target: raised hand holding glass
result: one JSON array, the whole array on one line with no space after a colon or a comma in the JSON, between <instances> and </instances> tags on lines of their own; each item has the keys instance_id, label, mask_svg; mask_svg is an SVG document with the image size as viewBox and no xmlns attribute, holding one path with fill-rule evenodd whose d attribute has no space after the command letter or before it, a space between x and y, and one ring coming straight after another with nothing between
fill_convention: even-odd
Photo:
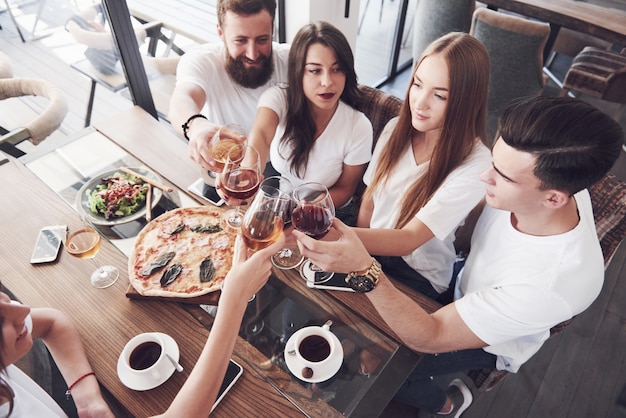
<instances>
[{"instance_id":1,"label":"raised hand holding glass","mask_svg":"<svg viewBox=\"0 0 626 418\"><path fill-rule=\"evenodd\" d=\"M233 232L239 232L243 219L240 210L240 205L247 205L249 201L255 194L259 187L261 174L260 167L260 158L258 153L253 147L242 144L238 144L229 151L224 168L216 185L219 194L223 196L225 203L230 206L236 206L233 210L227 211L225 215L225 221L227 229Z\"/></svg>"}]
</instances>

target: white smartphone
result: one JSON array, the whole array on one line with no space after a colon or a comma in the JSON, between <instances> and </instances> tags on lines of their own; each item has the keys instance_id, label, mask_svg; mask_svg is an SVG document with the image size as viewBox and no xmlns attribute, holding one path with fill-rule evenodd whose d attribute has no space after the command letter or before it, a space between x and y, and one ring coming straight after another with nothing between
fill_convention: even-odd
<instances>
[{"instance_id":1,"label":"white smartphone","mask_svg":"<svg viewBox=\"0 0 626 418\"><path fill-rule=\"evenodd\" d=\"M47 226L42 228L39 232L31 258L30 263L35 264L55 261L58 255L61 245L67 234L67 225L56 225L54 226Z\"/></svg>"},{"instance_id":2,"label":"white smartphone","mask_svg":"<svg viewBox=\"0 0 626 418\"><path fill-rule=\"evenodd\" d=\"M214 186L207 185L201 177L188 187L188 190L205 201L214 205L219 206L223 205L224 202L219 195L216 190Z\"/></svg>"},{"instance_id":3,"label":"white smartphone","mask_svg":"<svg viewBox=\"0 0 626 418\"><path fill-rule=\"evenodd\" d=\"M218 396L210 412L212 412L230 389L231 389L242 374L243 370L242 366L235 362L234 360L230 359L228 367L223 381L218 393Z\"/></svg>"}]
</instances>

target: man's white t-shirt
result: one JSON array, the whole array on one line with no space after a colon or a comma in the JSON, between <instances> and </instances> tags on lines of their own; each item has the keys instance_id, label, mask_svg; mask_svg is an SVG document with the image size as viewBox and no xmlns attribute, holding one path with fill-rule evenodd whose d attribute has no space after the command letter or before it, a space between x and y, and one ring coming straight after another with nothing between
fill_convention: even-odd
<instances>
[{"instance_id":1,"label":"man's white t-shirt","mask_svg":"<svg viewBox=\"0 0 626 418\"><path fill-rule=\"evenodd\" d=\"M264 91L271 86L287 83L287 76L289 45L276 43L272 44L274 71L269 81L263 86L253 89L243 87L233 81L225 70L226 60L226 48L222 42L200 45L190 50L182 56L177 68L177 84L186 83L194 83L203 89L206 95L206 102L202 112L211 122L219 124L235 123L239 124L249 132L255 119L258 100Z\"/></svg>"},{"instance_id":2,"label":"man's white t-shirt","mask_svg":"<svg viewBox=\"0 0 626 418\"><path fill-rule=\"evenodd\" d=\"M453 264L456 257L454 245L455 231L464 221L468 214L484 196L485 188L479 178L480 174L488 168L491 161L490 151L479 141L473 151L459 167L450 173L432 197L418 212L415 216L433 232L434 237L419 247L410 254L402 257L407 264L431 282L434 289L441 293L448 288L452 275ZM374 194L374 207L369 228L394 229L398 219L402 201L412 183L427 170L429 163L416 164L411 147L407 147L384 186L378 187ZM387 124L378 141L368 168L363 179L366 185L370 184L383 149L388 142L398 118L394 118Z\"/></svg>"},{"instance_id":3,"label":"man's white t-shirt","mask_svg":"<svg viewBox=\"0 0 626 418\"><path fill-rule=\"evenodd\" d=\"M475 335L489 345L484 350L497 356L497 369L515 372L525 362L536 353L550 334L550 328L584 311L597 297L602 287L604 278L604 260L595 227L590 196L586 189L575 195L580 221L575 228L563 234L548 236L533 236L522 233L515 229L511 223L511 213L486 206L473 233L470 253L457 285L455 296L455 306L462 319Z\"/></svg>"},{"instance_id":4,"label":"man's white t-shirt","mask_svg":"<svg viewBox=\"0 0 626 418\"><path fill-rule=\"evenodd\" d=\"M359 165L367 163L371 157L373 130L369 119L362 113L341 101L326 128L316 140L314 145L309 154L306 172L302 179L290 171L290 162L291 148L286 148L280 140L284 133L286 125L287 107L287 94L285 88L275 87L269 89L264 93L259 101L258 107L267 107L277 114L279 121L275 135L270 146L270 160L274 168L283 176L289 179L294 187L306 182L318 182L323 184L328 188L332 187L343 173L343 164L350 165Z\"/></svg>"}]
</instances>

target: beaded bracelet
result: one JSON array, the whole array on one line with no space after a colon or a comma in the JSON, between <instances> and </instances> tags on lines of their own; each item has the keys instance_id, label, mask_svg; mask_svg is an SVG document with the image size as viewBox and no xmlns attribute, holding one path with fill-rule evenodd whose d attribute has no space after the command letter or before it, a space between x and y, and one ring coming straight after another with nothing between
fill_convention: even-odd
<instances>
[{"instance_id":1,"label":"beaded bracelet","mask_svg":"<svg viewBox=\"0 0 626 418\"><path fill-rule=\"evenodd\" d=\"M69 400L69 399L71 395L71 391L80 381L89 376L94 375L95 375L95 372L91 371L91 372L86 373L78 378L70 385L65 393L67 399Z\"/></svg>"},{"instance_id":2,"label":"beaded bracelet","mask_svg":"<svg viewBox=\"0 0 626 418\"><path fill-rule=\"evenodd\" d=\"M189 139L188 134L188 130L190 127L189 125L191 121L197 118L209 119L207 117L201 114L196 114L189 117L189 119L180 127L182 127L184 136L188 141Z\"/></svg>"}]
</instances>

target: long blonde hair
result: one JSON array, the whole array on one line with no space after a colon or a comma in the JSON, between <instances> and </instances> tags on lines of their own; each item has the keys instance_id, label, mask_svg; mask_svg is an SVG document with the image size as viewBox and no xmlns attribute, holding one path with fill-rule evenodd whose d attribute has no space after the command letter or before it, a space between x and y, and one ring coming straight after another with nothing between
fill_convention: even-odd
<instances>
[{"instance_id":1,"label":"long blonde hair","mask_svg":"<svg viewBox=\"0 0 626 418\"><path fill-rule=\"evenodd\" d=\"M440 137L436 143L427 171L412 183L404 197L395 228L401 228L406 225L434 194L451 172L462 164L477 144L477 138L484 142L486 131L487 98L489 78L489 58L487 50L480 41L465 33L453 32L439 38L428 46L414 67L410 82L424 59L430 55L439 54L446 60L449 72L449 89L446 112L443 119ZM399 118L381 155L370 185L366 190L365 196L371 198L378 187L383 187L401 157L411 145L411 139L414 131L409 100L410 86L400 110Z\"/></svg>"}]
</instances>

